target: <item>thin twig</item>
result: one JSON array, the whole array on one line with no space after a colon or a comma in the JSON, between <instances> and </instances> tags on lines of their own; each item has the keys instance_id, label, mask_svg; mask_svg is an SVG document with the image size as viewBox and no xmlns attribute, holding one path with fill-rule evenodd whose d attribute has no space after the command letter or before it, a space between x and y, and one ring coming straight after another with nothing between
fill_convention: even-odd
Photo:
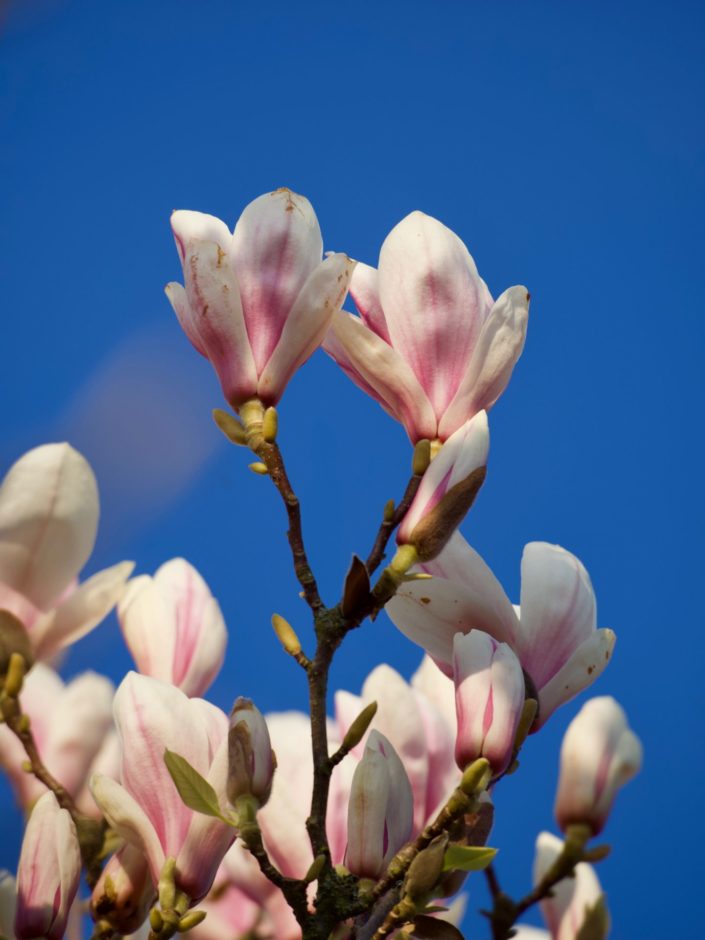
<instances>
[{"instance_id":1,"label":"thin twig","mask_svg":"<svg viewBox=\"0 0 705 940\"><path fill-rule=\"evenodd\" d=\"M366 561L366 566L369 574L372 575L384 558L387 544L393 532L402 521L411 505L421 483L422 475L412 475L406 487L403 497L392 513L389 519L384 519L380 526L372 549Z\"/></svg>"}]
</instances>

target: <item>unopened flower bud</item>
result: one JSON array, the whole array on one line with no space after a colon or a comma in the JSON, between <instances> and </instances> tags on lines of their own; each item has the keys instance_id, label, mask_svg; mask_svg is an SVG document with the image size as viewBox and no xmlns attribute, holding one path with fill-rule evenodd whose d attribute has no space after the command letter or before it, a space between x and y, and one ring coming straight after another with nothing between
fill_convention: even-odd
<instances>
[{"instance_id":1,"label":"unopened flower bud","mask_svg":"<svg viewBox=\"0 0 705 940\"><path fill-rule=\"evenodd\" d=\"M587 824L595 836L602 830L606 822L618 790L640 770L642 759L642 748L638 737L629 729L624 711L611 696L592 698L582 708L567 729L561 748L560 775L555 807L556 820L564 831L572 824Z\"/></svg>"},{"instance_id":2,"label":"unopened flower bud","mask_svg":"<svg viewBox=\"0 0 705 940\"><path fill-rule=\"evenodd\" d=\"M415 900L422 900L432 892L442 874L444 858L449 839L448 833L443 833L432 841L428 846L415 857L410 866L404 884L403 894L408 896Z\"/></svg>"},{"instance_id":3,"label":"unopened flower bud","mask_svg":"<svg viewBox=\"0 0 705 940\"><path fill-rule=\"evenodd\" d=\"M155 892L144 853L127 843L108 861L92 893L91 900L91 911L95 920L102 920L109 924L117 934L127 935L136 931L144 921L155 898Z\"/></svg>"},{"instance_id":4,"label":"unopened flower bud","mask_svg":"<svg viewBox=\"0 0 705 940\"><path fill-rule=\"evenodd\" d=\"M420 476L424 474L428 467L431 461L431 442L427 439L422 439L417 442L414 448L412 460L412 472L414 476Z\"/></svg>"},{"instance_id":5,"label":"unopened flower bud","mask_svg":"<svg viewBox=\"0 0 705 940\"><path fill-rule=\"evenodd\" d=\"M345 735L342 744L342 748L347 752L353 750L361 741L368 729L377 711L378 706L375 700L365 707L353 721Z\"/></svg>"},{"instance_id":6,"label":"unopened flower bud","mask_svg":"<svg viewBox=\"0 0 705 940\"><path fill-rule=\"evenodd\" d=\"M29 668L33 661L31 649L31 645L27 631L19 619L6 610L0 610L0 678L7 673L11 657L15 652L21 655Z\"/></svg>"},{"instance_id":7,"label":"unopened flower bud","mask_svg":"<svg viewBox=\"0 0 705 940\"><path fill-rule=\"evenodd\" d=\"M296 656L301 652L301 644L299 639L292 626L282 617L275 613L271 617L272 626L283 648L289 655Z\"/></svg>"},{"instance_id":8,"label":"unopened flower bud","mask_svg":"<svg viewBox=\"0 0 705 940\"><path fill-rule=\"evenodd\" d=\"M261 806L266 803L270 795L276 760L271 747L269 734L264 717L251 700L241 697L236 700L231 714L228 741L228 769L227 792L229 801L234 805L240 796L253 796Z\"/></svg>"},{"instance_id":9,"label":"unopened flower bud","mask_svg":"<svg viewBox=\"0 0 705 940\"><path fill-rule=\"evenodd\" d=\"M428 465L418 490L397 534L397 543L414 545L421 561L431 560L439 554L470 508L484 480L489 444L489 433L486 413L481 411L456 431L443 446L435 459Z\"/></svg>"},{"instance_id":10,"label":"unopened flower bud","mask_svg":"<svg viewBox=\"0 0 705 940\"><path fill-rule=\"evenodd\" d=\"M273 407L268 407L264 413L262 427L262 433L265 441L272 444L276 439L278 431L278 415L277 410Z\"/></svg>"},{"instance_id":11,"label":"unopened flower bud","mask_svg":"<svg viewBox=\"0 0 705 940\"><path fill-rule=\"evenodd\" d=\"M222 409L217 408L212 411L213 419L218 427L225 436L233 443L240 446L246 446L247 442L246 433L240 421L228 412Z\"/></svg>"}]
</instances>

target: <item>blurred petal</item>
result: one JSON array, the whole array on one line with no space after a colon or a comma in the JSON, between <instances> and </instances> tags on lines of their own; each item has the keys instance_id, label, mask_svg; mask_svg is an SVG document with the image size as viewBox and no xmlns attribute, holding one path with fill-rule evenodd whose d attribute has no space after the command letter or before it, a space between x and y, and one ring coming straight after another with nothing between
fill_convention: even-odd
<instances>
[{"instance_id":1,"label":"blurred petal","mask_svg":"<svg viewBox=\"0 0 705 940\"><path fill-rule=\"evenodd\" d=\"M36 646L36 655L46 659L64 647L75 642L96 627L114 607L122 595L127 581L134 567L133 562L123 562L95 574L80 585L65 602L37 621L30 633L33 642Z\"/></svg>"},{"instance_id":2,"label":"blurred petal","mask_svg":"<svg viewBox=\"0 0 705 940\"><path fill-rule=\"evenodd\" d=\"M90 556L95 541L99 511L97 483L86 459L66 443L41 445L23 455L9 470L0 488L0 581L27 597L36 607L47 609L77 575Z\"/></svg>"}]
</instances>

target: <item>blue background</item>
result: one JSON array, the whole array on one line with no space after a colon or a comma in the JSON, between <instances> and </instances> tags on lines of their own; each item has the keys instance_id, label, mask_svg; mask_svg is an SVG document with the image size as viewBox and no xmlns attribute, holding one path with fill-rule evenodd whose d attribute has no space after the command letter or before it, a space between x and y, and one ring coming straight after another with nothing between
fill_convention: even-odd
<instances>
[{"instance_id":1,"label":"blue background","mask_svg":"<svg viewBox=\"0 0 705 940\"><path fill-rule=\"evenodd\" d=\"M644 773L624 791L605 835L615 852L599 869L620 939L697 935L702 835L702 673L703 467L702 422L704 190L704 7L699 3L389 2L327 3L39 0L11 4L0 27L0 268L3 314L3 465L36 443L67 438L91 459L101 486L104 519L88 572L129 557L146 573L177 553L196 563L220 600L232 634L227 663L211 695L224 708L237 694L252 694L264 710L305 706L301 672L279 650L268 623L274 609L310 636L285 549L283 513L267 480L246 472L247 454L226 444L210 422L209 409L222 403L214 376L181 335L161 287L181 275L167 221L173 207L206 210L234 223L245 203L282 184L309 196L318 214L327 246L374 264L387 231L414 207L438 217L464 238L495 296L512 283L527 283L533 296L528 343L509 389L493 412L489 479L464 530L517 601L521 547L533 538L559 542L583 558L597 588L600 625L617 629L615 660L593 691L617 695L646 745ZM409 451L404 433L319 353L294 379L281 406L281 439L304 509L310 552L327 600L334 600L352 551L366 552L386 499L398 495L407 476ZM562 709L526 750L521 772L500 786L495 834L502 882L515 895L528 889L535 833L550 827L558 744L576 703ZM351 636L335 664L333 685L355 691L381 657L409 676L420 658L384 617ZM118 680L130 664L113 618L71 652L64 675L93 666ZM14 867L21 832L3 781L0 864ZM471 880L471 911L487 903L483 881ZM476 913L468 917L468 937L488 935Z\"/></svg>"}]
</instances>

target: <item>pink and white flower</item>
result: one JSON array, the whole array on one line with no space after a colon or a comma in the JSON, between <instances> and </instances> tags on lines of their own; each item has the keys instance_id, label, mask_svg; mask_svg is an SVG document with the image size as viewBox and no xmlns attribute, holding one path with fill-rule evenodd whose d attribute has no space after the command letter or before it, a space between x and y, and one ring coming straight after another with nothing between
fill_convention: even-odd
<instances>
[{"instance_id":1,"label":"pink and white flower","mask_svg":"<svg viewBox=\"0 0 705 940\"><path fill-rule=\"evenodd\" d=\"M447 226L417 210L408 215L389 233L381 248L378 269L358 262L349 288L361 317L342 312L335 313L323 347L359 387L376 399L389 414L404 425L413 443L423 438L444 440L481 410L488 410L502 394L523 348L527 325L529 296L525 287L511 287L494 302L463 242Z\"/></svg>"},{"instance_id":2,"label":"pink and white flower","mask_svg":"<svg viewBox=\"0 0 705 940\"><path fill-rule=\"evenodd\" d=\"M96 537L99 512L98 490L93 472L84 457L66 443L43 445L27 452L10 468L0 488L0 607L13 613L26 628L35 657L45 659L89 632L105 617L119 599L133 567L132 563L124 562L95 574L79 586L77 577L92 552Z\"/></svg>"},{"instance_id":3,"label":"pink and white flower","mask_svg":"<svg viewBox=\"0 0 705 940\"><path fill-rule=\"evenodd\" d=\"M226 803L228 719L223 712L201 699L191 699L172 685L130 672L120 685L114 700L115 720L122 747L121 782L96 773L90 782L93 795L110 823L125 841L141 850L147 857L153 882L156 886L165 860L170 857L176 858L176 886L196 902L208 892L220 862L236 836L234 829L217 819L194 812L183 803L164 762L165 749L178 753L212 785L224 807Z\"/></svg>"},{"instance_id":4,"label":"pink and white flower","mask_svg":"<svg viewBox=\"0 0 705 940\"><path fill-rule=\"evenodd\" d=\"M535 686L539 701L539 712L534 729L541 727L555 710L591 684L602 672L610 659L616 638L610 629L597 629L595 595L587 572L577 557L561 547L543 542L532 542L525 547L521 565L521 606L515 610L491 570L457 531L439 557L421 566L433 579L402 585L386 609L393 622L408 637L423 647L447 674L451 674L453 639L456 633L478 629L511 646Z\"/></svg>"},{"instance_id":5,"label":"pink and white flower","mask_svg":"<svg viewBox=\"0 0 705 940\"><path fill-rule=\"evenodd\" d=\"M113 720L112 714L113 686L109 679L91 672L84 673L65 684L55 671L43 663L36 663L25 679L20 696L20 703L24 713L29 717L35 742L44 765L77 801L80 809L90 815L99 815L87 786L89 776L100 764L104 764L111 751ZM18 800L26 811L46 790L43 784L23 769L26 754L21 743L6 726L0 724L0 763L13 785Z\"/></svg>"},{"instance_id":6,"label":"pink and white flower","mask_svg":"<svg viewBox=\"0 0 705 940\"><path fill-rule=\"evenodd\" d=\"M344 301L354 263L344 254L330 254L322 261L323 245L318 221L309 201L284 188L258 197L245 208L232 234L224 222L207 214L182 210L172 213L171 224L183 269L185 286L171 282L165 290L185 333L198 352L210 360L219 378L226 399L235 410L248 399L258 398L266 405L276 404L293 374L321 344L332 317Z\"/></svg>"},{"instance_id":7,"label":"pink and white flower","mask_svg":"<svg viewBox=\"0 0 705 940\"><path fill-rule=\"evenodd\" d=\"M456 692L457 730L455 757L461 771L482 756L489 761L494 778L503 773L510 763L525 697L524 678L519 660L507 644L499 643L491 636L478 630L472 630L468 634L456 633L453 649L453 673Z\"/></svg>"},{"instance_id":8,"label":"pink and white flower","mask_svg":"<svg viewBox=\"0 0 705 940\"><path fill-rule=\"evenodd\" d=\"M561 749L559 786L556 797L555 814L560 827L564 830L572 823L587 823L594 834L598 834L604 827L619 789L639 772L642 761L642 743L628 726L626 715L620 705L610 696L589 699L570 724L564 736Z\"/></svg>"},{"instance_id":9,"label":"pink and white flower","mask_svg":"<svg viewBox=\"0 0 705 940\"><path fill-rule=\"evenodd\" d=\"M17 940L33 940L38 937L47 940L63 940L70 909L78 888L81 869L81 856L75 825L68 811L60 808L53 792L47 791L37 802L29 818L22 845L17 876L17 907L15 921L15 933Z\"/></svg>"},{"instance_id":10,"label":"pink and white flower","mask_svg":"<svg viewBox=\"0 0 705 940\"><path fill-rule=\"evenodd\" d=\"M143 575L131 580L117 610L123 636L140 673L171 683L190 696L200 696L207 690L222 666L227 642L227 632L221 610L206 583L196 569L181 557L162 564L153 577Z\"/></svg>"}]
</instances>

